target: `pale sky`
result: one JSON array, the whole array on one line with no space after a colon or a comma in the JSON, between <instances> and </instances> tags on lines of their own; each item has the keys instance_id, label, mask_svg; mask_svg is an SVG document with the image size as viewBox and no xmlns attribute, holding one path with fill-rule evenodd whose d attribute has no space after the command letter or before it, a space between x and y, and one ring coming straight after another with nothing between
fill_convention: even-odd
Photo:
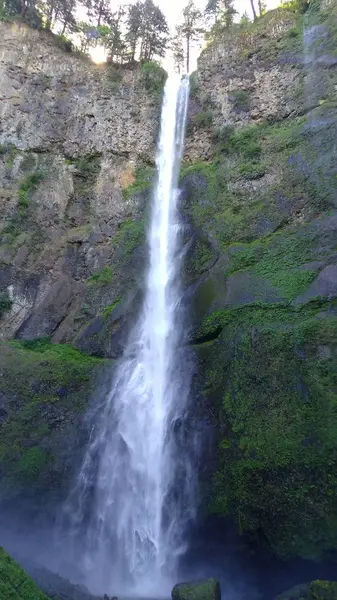
<instances>
[{"instance_id":1,"label":"pale sky","mask_svg":"<svg viewBox=\"0 0 337 600\"><path fill-rule=\"evenodd\" d=\"M183 7L187 4L187 0L154 0L156 4L160 6L168 21L170 27L173 31L174 26L178 23ZM239 14L242 14L246 11L252 17L250 0L235 0L235 7ZM105 61L105 53L103 47L96 47L91 50L91 57L97 62ZM196 62L199 51L195 48L192 52L191 63L191 70L193 71L196 67ZM266 4L268 9L274 8L280 4L280 0L266 0ZM195 0L196 3L202 11L206 6L207 0ZM116 4L129 4L136 0L119 0ZM172 62L167 58L163 63L163 66L168 69L172 66L168 63ZM112 0L111 4L114 4L114 0Z\"/></svg>"},{"instance_id":2,"label":"pale sky","mask_svg":"<svg viewBox=\"0 0 337 600\"><path fill-rule=\"evenodd\" d=\"M162 10L165 14L169 22L172 27L178 21L181 11L185 4L187 4L187 0L155 0L156 4L160 6ZM236 10L242 15L246 10L250 16L251 14L251 7L250 0L236 0L235 5ZM266 4L268 9L274 8L280 4L280 0L267 0ZM195 0L201 9L205 8L207 0Z\"/></svg>"}]
</instances>

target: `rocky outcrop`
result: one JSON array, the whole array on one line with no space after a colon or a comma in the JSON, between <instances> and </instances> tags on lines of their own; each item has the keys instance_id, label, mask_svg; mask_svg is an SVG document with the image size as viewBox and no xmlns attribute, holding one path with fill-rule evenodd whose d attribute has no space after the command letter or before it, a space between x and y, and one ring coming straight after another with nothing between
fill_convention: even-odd
<instances>
[{"instance_id":1,"label":"rocky outcrop","mask_svg":"<svg viewBox=\"0 0 337 600\"><path fill-rule=\"evenodd\" d=\"M209 579L200 581L178 584L173 588L172 593L172 600L221 600L221 596L220 585L218 581L214 579Z\"/></svg>"},{"instance_id":2,"label":"rocky outcrop","mask_svg":"<svg viewBox=\"0 0 337 600\"><path fill-rule=\"evenodd\" d=\"M283 593L277 597L277 600L334 600L337 596L337 583L329 581L318 580L311 583L297 586Z\"/></svg>"},{"instance_id":3,"label":"rocky outcrop","mask_svg":"<svg viewBox=\"0 0 337 600\"><path fill-rule=\"evenodd\" d=\"M211 120L196 110L192 116L189 144L206 140L204 160L187 165L183 173L184 210L194 227L195 235L204 240L204 250L192 253L188 263L195 278L191 290L191 313L194 317L190 338L197 363L204 410L216 433L214 459L203 481L205 511L234 519L240 532L282 557L300 556L308 558L320 556L337 549L337 530L334 524L337 485L335 400L337 360L336 265L337 216L336 212L335 141L337 133L337 110L336 105L337 63L335 59L336 12L316 13L302 36L303 22L281 10L274 12L246 31L250 44L249 55L245 54L245 37L240 32L233 48L222 41L206 49L202 57L193 101L206 111L201 100L209 93ZM248 92L246 108L235 106L230 100L233 90ZM205 271L207 242L215 260ZM276 28L277 15L286 15L286 24Z\"/></svg>"},{"instance_id":4,"label":"rocky outcrop","mask_svg":"<svg viewBox=\"0 0 337 600\"><path fill-rule=\"evenodd\" d=\"M120 352L115 344L109 343L106 331L115 320L113 328L117 331L125 313L130 309L142 271L142 250L133 256L135 250L143 241L146 198L142 195L130 196L128 190L136 179L141 164L152 163L160 102L158 95L149 93L145 88L141 70L128 70L121 73L108 66L100 67L82 57L66 52L57 46L51 34L30 29L23 25L0 23L0 83L1 93L0 124L0 299L1 337L6 340L14 336L24 339L47 336L58 342L73 342L89 353L114 356Z\"/></svg>"}]
</instances>

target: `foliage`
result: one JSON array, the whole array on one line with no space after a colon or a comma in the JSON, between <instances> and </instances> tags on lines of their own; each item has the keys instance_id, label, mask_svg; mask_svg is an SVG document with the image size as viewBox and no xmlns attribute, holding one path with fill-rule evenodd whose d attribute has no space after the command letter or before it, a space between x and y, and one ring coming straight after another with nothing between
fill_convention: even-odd
<instances>
[{"instance_id":1,"label":"foliage","mask_svg":"<svg viewBox=\"0 0 337 600\"><path fill-rule=\"evenodd\" d=\"M1 292L0 295L0 319L6 312L10 311L13 303L9 295L7 289L5 292Z\"/></svg>"},{"instance_id":2,"label":"foliage","mask_svg":"<svg viewBox=\"0 0 337 600\"><path fill-rule=\"evenodd\" d=\"M145 224L144 220L138 220L134 221L126 221L120 225L119 230L116 236L113 241L114 245L119 248L123 256L129 257L135 249L139 246L144 243L145 239Z\"/></svg>"},{"instance_id":3,"label":"foliage","mask_svg":"<svg viewBox=\"0 0 337 600\"><path fill-rule=\"evenodd\" d=\"M141 80L146 90L152 93L161 93L163 90L167 76L166 72L159 63L153 61L151 62L146 62L141 65Z\"/></svg>"},{"instance_id":4,"label":"foliage","mask_svg":"<svg viewBox=\"0 0 337 600\"><path fill-rule=\"evenodd\" d=\"M198 40L203 32L202 21L202 13L196 5L194 0L188 0L187 4L182 11L181 21L176 28L176 34L175 38L182 48L184 40L185 49L184 51L186 71L189 72L190 68L190 56L192 43L196 40Z\"/></svg>"},{"instance_id":5,"label":"foliage","mask_svg":"<svg viewBox=\"0 0 337 600\"><path fill-rule=\"evenodd\" d=\"M195 120L196 124L201 127L210 127L212 124L213 119L213 115L212 111L208 110L206 111L202 111L197 114Z\"/></svg>"},{"instance_id":6,"label":"foliage","mask_svg":"<svg viewBox=\"0 0 337 600\"><path fill-rule=\"evenodd\" d=\"M47 596L38 589L31 578L26 573L5 551L4 549L0 547L0 594L1 600L48 600Z\"/></svg>"},{"instance_id":7,"label":"foliage","mask_svg":"<svg viewBox=\"0 0 337 600\"><path fill-rule=\"evenodd\" d=\"M87 405L93 376L103 363L100 359L85 355L69 345L52 344L48 337L35 340L15 341L1 344L0 353L1 375L0 392L4 402L5 417L0 426L0 468L2 480L1 497L16 490L20 491L21 486L26 486L28 481L31 489L36 486L44 489L54 485L59 485L61 481L54 482L53 467L57 459L54 455L54 449L49 445L51 440L49 418L53 418L53 427L59 427L61 423L66 424L68 418L72 421Z\"/></svg>"},{"instance_id":8,"label":"foliage","mask_svg":"<svg viewBox=\"0 0 337 600\"><path fill-rule=\"evenodd\" d=\"M156 56L161 57L164 55L168 40L168 26L165 18L159 7L154 4L152 0L145 0L142 2L139 0L136 3L129 6L127 21L127 29L126 40L130 49L130 61L135 60L138 51L140 61L148 62L153 60Z\"/></svg>"},{"instance_id":9,"label":"foliage","mask_svg":"<svg viewBox=\"0 0 337 600\"><path fill-rule=\"evenodd\" d=\"M99 45L105 48L110 62L118 64L131 63L136 60L148 62L164 56L168 41L169 31L166 19L160 8L151 0L139 0L134 4L127 6L119 6L115 11L107 0L84 0L84 4L88 17L88 21L81 21L77 19L79 5L78 0L43 0L39 2L35 0L3 0L0 12L0 18L9 20L16 19L22 20L33 27L42 27L55 33L54 42L67 52L71 52L76 45L82 53L86 53L92 48Z\"/></svg>"},{"instance_id":10,"label":"foliage","mask_svg":"<svg viewBox=\"0 0 337 600\"><path fill-rule=\"evenodd\" d=\"M109 318L115 309L120 303L120 299L117 299L117 300L110 304L105 307L102 313L102 316L105 318Z\"/></svg>"},{"instance_id":11,"label":"foliage","mask_svg":"<svg viewBox=\"0 0 337 600\"><path fill-rule=\"evenodd\" d=\"M209 314L204 329L198 333L200 340L217 339L203 351L200 346L205 385L204 392L219 412L217 417L221 426L221 440L219 446L219 469L215 477L210 509L235 518L239 531L262 537L278 556L294 556L313 557L336 547L337 537L334 504L337 485L336 470L336 445L337 423L334 409L336 382L337 320L331 303L322 300L302 307L293 307L286 304L258 304L219 310Z\"/></svg>"},{"instance_id":12,"label":"foliage","mask_svg":"<svg viewBox=\"0 0 337 600\"><path fill-rule=\"evenodd\" d=\"M234 7L234 0L208 0L206 7L205 12L206 17L211 17L217 25L220 21L223 25L224 23L225 28L230 28L233 24L234 18L238 11Z\"/></svg>"},{"instance_id":13,"label":"foliage","mask_svg":"<svg viewBox=\"0 0 337 600\"><path fill-rule=\"evenodd\" d=\"M248 110L249 106L249 92L248 92L244 90L235 90L230 93L229 98L230 100L233 104L234 108L236 108L240 110Z\"/></svg>"},{"instance_id":14,"label":"foliage","mask_svg":"<svg viewBox=\"0 0 337 600\"><path fill-rule=\"evenodd\" d=\"M44 174L40 172L34 172L27 175L20 184L19 188L18 197L18 206L20 214L24 214L29 205L29 197L31 193L35 191L43 179L44 178Z\"/></svg>"},{"instance_id":15,"label":"foliage","mask_svg":"<svg viewBox=\"0 0 337 600\"><path fill-rule=\"evenodd\" d=\"M126 200L130 198L138 193L142 193L150 188L153 182L155 173L155 169L151 166L146 164L140 164L136 166L135 175L135 179L131 185L122 190L123 196Z\"/></svg>"},{"instance_id":16,"label":"foliage","mask_svg":"<svg viewBox=\"0 0 337 600\"><path fill-rule=\"evenodd\" d=\"M110 266L107 266L95 272L88 280L89 284L100 285L107 285L111 283L112 283L113 278L113 274L112 270Z\"/></svg>"}]
</instances>

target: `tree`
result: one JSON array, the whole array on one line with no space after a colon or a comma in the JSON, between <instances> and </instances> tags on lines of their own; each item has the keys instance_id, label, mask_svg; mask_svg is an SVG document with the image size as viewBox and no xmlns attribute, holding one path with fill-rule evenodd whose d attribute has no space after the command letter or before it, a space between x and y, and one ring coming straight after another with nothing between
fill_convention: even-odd
<instances>
[{"instance_id":1,"label":"tree","mask_svg":"<svg viewBox=\"0 0 337 600\"><path fill-rule=\"evenodd\" d=\"M126 40L129 46L129 55L130 61L135 60L137 54L140 61L148 62L155 58L164 56L168 40L169 29L164 15L158 6L154 4L153 0L145 0L142 2L138 0L135 4L130 6L129 8L126 26L127 27Z\"/></svg>"},{"instance_id":2,"label":"tree","mask_svg":"<svg viewBox=\"0 0 337 600\"><path fill-rule=\"evenodd\" d=\"M261 16L265 13L266 9L266 3L262 0L258 0L259 14L259 16Z\"/></svg>"},{"instance_id":3,"label":"tree","mask_svg":"<svg viewBox=\"0 0 337 600\"><path fill-rule=\"evenodd\" d=\"M208 0L205 11L206 18L211 16L216 24L220 21L225 24L226 27L230 27L233 23L234 17L237 12L234 6L234 0Z\"/></svg>"},{"instance_id":4,"label":"tree","mask_svg":"<svg viewBox=\"0 0 337 600\"><path fill-rule=\"evenodd\" d=\"M186 69L188 73L190 69L190 59L191 45L194 40L197 40L203 31L203 29L201 26L202 18L202 14L200 10L196 7L194 0L189 0L188 3L182 12L182 23L177 27L177 31L181 37L185 40L186 50Z\"/></svg>"},{"instance_id":5,"label":"tree","mask_svg":"<svg viewBox=\"0 0 337 600\"><path fill-rule=\"evenodd\" d=\"M76 27L76 22L74 14L76 7L76 0L45 0L41 5L41 10L44 16L45 22L45 28L48 30L52 30L56 24L61 28L60 33L64 35L67 28L74 31Z\"/></svg>"},{"instance_id":6,"label":"tree","mask_svg":"<svg viewBox=\"0 0 337 600\"><path fill-rule=\"evenodd\" d=\"M252 10L253 14L254 22L257 18L257 15L255 6L254 1L255 0L250 0Z\"/></svg>"},{"instance_id":7,"label":"tree","mask_svg":"<svg viewBox=\"0 0 337 600\"><path fill-rule=\"evenodd\" d=\"M87 8L90 21L93 21L96 26L98 27L105 23L108 23L111 18L110 1L108 0L86 0L85 7Z\"/></svg>"},{"instance_id":8,"label":"tree","mask_svg":"<svg viewBox=\"0 0 337 600\"><path fill-rule=\"evenodd\" d=\"M171 45L170 47L172 52L174 64L176 69L179 73L182 71L185 59L184 49L182 36L180 31L176 27L176 32L171 41Z\"/></svg>"},{"instance_id":9,"label":"tree","mask_svg":"<svg viewBox=\"0 0 337 600\"><path fill-rule=\"evenodd\" d=\"M124 59L125 53L127 48L127 44L123 38L123 26L126 13L125 8L121 7L116 12L111 15L110 26L102 26L98 28L99 32L99 39L103 45L109 52L109 57L112 62L117 62L122 63Z\"/></svg>"},{"instance_id":10,"label":"tree","mask_svg":"<svg viewBox=\"0 0 337 600\"><path fill-rule=\"evenodd\" d=\"M127 20L127 26L126 41L128 42L130 49L129 58L132 63L135 59L137 49L137 45L139 41L141 33L142 25L142 2L139 0L133 5L129 6Z\"/></svg>"}]
</instances>

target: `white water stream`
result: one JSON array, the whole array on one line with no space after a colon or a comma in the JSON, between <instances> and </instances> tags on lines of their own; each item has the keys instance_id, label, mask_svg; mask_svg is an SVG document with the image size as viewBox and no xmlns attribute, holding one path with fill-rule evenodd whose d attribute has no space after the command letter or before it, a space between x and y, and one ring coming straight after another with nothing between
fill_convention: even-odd
<instances>
[{"instance_id":1,"label":"white water stream","mask_svg":"<svg viewBox=\"0 0 337 600\"><path fill-rule=\"evenodd\" d=\"M72 530L84 530L81 543L82 560L88 586L93 592L110 594L123 593L146 595L165 595L174 581L177 560L184 547L184 533L195 504L192 471L188 456L188 447L182 450L189 384L184 379L179 348L182 343L183 317L180 305L181 233L177 209L179 171L183 150L189 88L188 79L172 75L167 80L163 100L160 138L157 153L157 181L153 196L153 204L148 238L149 264L144 305L115 374L111 391L104 401L104 408L94 425L91 439L68 509L72 514Z\"/></svg>"}]
</instances>

